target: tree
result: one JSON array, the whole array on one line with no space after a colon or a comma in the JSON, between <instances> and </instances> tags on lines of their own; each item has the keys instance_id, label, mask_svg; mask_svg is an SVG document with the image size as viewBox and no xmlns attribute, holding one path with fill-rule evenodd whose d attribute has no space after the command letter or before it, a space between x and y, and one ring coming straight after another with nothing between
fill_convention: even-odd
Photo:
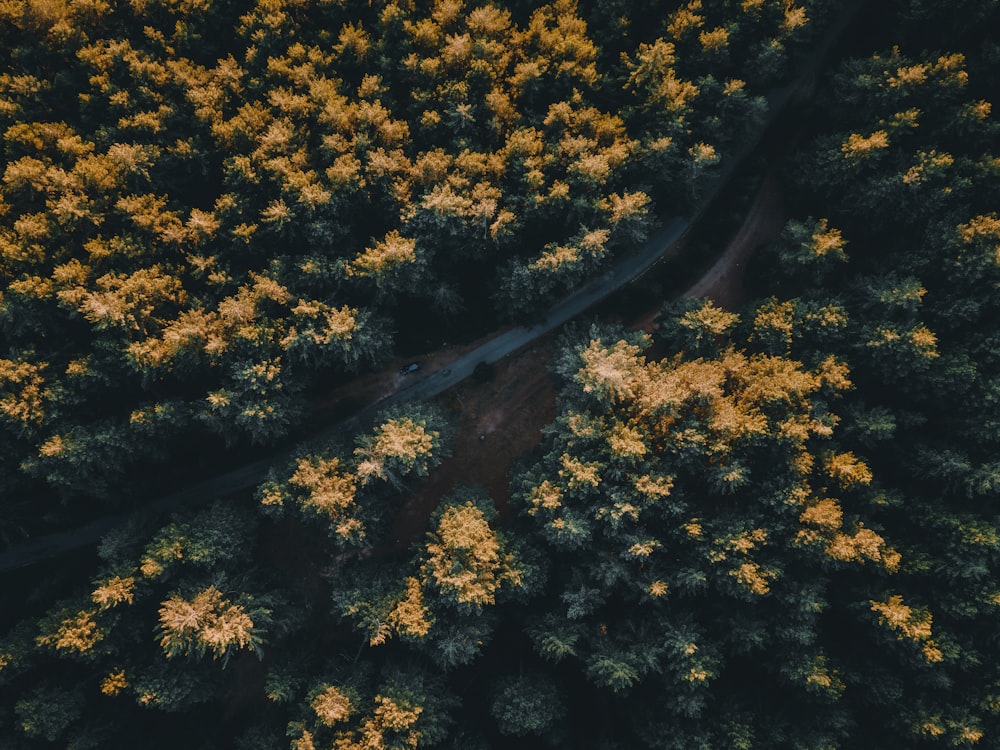
<instances>
[{"instance_id":1,"label":"tree","mask_svg":"<svg viewBox=\"0 0 1000 750\"><path fill-rule=\"evenodd\" d=\"M442 438L443 420L436 412L418 407L385 414L382 423L375 428L370 436L360 436L354 452L359 483L363 486L375 478L387 481L398 487L407 475L426 476L429 470L443 459Z\"/></svg>"},{"instance_id":2,"label":"tree","mask_svg":"<svg viewBox=\"0 0 1000 750\"><path fill-rule=\"evenodd\" d=\"M498 590L505 585L521 587L522 572L519 568L515 553L505 544L505 540L490 527L489 522L495 515L491 499L480 494L459 492L457 497L440 505L431 518L432 528L422 556L421 575L444 601L463 609L478 610L495 603ZM463 503L458 499L462 494L472 495Z\"/></svg>"},{"instance_id":3,"label":"tree","mask_svg":"<svg viewBox=\"0 0 1000 750\"><path fill-rule=\"evenodd\" d=\"M175 593L162 602L159 612L160 645L168 658L179 655L200 657L209 652L213 659L220 659L224 665L236 651L260 652L271 613L267 608L253 605L253 597L244 595L235 603L225 597L221 591L213 585L198 592L190 599Z\"/></svg>"}]
</instances>

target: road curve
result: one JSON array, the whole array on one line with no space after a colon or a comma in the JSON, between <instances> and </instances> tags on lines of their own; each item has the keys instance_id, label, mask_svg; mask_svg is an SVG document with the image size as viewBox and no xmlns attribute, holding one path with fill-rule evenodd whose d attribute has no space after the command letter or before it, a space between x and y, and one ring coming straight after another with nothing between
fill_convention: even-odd
<instances>
[{"instance_id":1,"label":"road curve","mask_svg":"<svg viewBox=\"0 0 1000 750\"><path fill-rule=\"evenodd\" d=\"M795 81L767 95L768 112L756 133L738 153L726 159L701 200L697 211L689 217L670 217L632 253L624 257L609 271L583 285L553 305L540 323L507 329L439 370L414 377L408 385L308 439L312 442L357 429L372 422L378 413L398 403L434 397L469 377L478 363L493 363L568 322L625 285L639 278L657 262L668 255L677 242L699 219L726 184L747 155L756 148L764 134L798 92L808 87L830 51L864 3L855 0L831 26L803 63L803 71ZM143 515L156 516L169 511L208 502L223 495L250 489L261 483L270 467L291 457L296 448L267 457L161 497L143 506ZM102 518L77 528L36 538L0 553L0 573L30 566L47 559L95 544L109 531L125 523L132 516L122 514ZM704 276L715 273L714 265Z\"/></svg>"}]
</instances>

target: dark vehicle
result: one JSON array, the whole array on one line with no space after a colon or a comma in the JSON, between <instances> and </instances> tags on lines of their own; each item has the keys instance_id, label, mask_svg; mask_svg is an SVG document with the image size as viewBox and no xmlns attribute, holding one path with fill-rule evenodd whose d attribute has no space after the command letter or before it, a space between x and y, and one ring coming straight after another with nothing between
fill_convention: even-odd
<instances>
[{"instance_id":1,"label":"dark vehicle","mask_svg":"<svg viewBox=\"0 0 1000 750\"><path fill-rule=\"evenodd\" d=\"M401 375L405 375L413 373L420 369L420 364L416 362L404 366L400 368L399 372Z\"/></svg>"}]
</instances>

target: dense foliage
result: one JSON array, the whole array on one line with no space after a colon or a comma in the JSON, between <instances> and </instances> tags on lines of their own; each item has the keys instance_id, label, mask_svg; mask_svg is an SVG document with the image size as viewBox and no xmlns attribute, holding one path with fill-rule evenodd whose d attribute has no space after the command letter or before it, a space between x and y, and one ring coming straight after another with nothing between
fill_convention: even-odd
<instances>
[{"instance_id":1,"label":"dense foliage","mask_svg":"<svg viewBox=\"0 0 1000 750\"><path fill-rule=\"evenodd\" d=\"M753 127L763 108L762 92L786 71L789 49L810 39L830 2L692 2L672 9L561 0L536 7L442 0L426 7L406 0L372 2L132 2L15 0L0 7L0 463L4 497L37 495L46 485L64 498L119 499L118 487L138 461L168 453L181 436L214 431L231 443L268 443L287 433L301 416L303 392L317 373L350 373L383 362L392 352L394 327L464 331L480 332L497 318L481 301L492 296L500 315L529 315L642 239L656 213L681 214L724 149Z\"/></svg>"},{"instance_id":2,"label":"dense foliage","mask_svg":"<svg viewBox=\"0 0 1000 750\"><path fill-rule=\"evenodd\" d=\"M957 41L939 52L901 47L847 59L819 89L804 142L789 159L785 190L792 216L778 240L760 252L748 277L757 297L737 311L690 298L665 303L654 336L599 323L565 330L551 368L559 389L557 417L511 478L512 521L501 525L493 499L481 488L462 484L448 491L407 549L386 537L391 514L448 453L449 423L435 408L411 404L383 415L363 434L339 444L304 445L257 489L255 510L243 497L179 515L153 535L128 526L105 538L93 580L54 601L40 593L0 642L0 741L13 748L94 747L383 748L724 748L801 750L993 747L1000 743L1000 515L993 505L1000 482L1000 216L1000 137L987 96L1000 86L1000 47L981 30L997 15L996 2L967 0L964 19L942 20L928 3L907 2L892 19L922 44L940 22ZM387 111L407 107L406 138L469 138L423 195L406 176L392 178L412 216L381 213L386 229L369 245L350 245L375 212L342 232L341 282L380 257L420 256L422 241L412 232L431 192L476 190L449 171L500 133L444 117L452 104L490 80L536 116L614 100L606 84L582 87L584 64L621 66L623 90L657 82L678 96L690 73L634 77L638 59L665 60L637 23L651 20L680 60L701 50L712 65L766 65L762 45L740 40L740 14L795 26L803 11L788 3L689 3L669 13L609 0L578 10L565 5L447 14L444 3L419 25L401 4L361 10L337 59L388 98L399 76L424 98L381 100ZM499 14L522 46L502 50L524 91L472 64L461 94L436 79L464 48L462 28ZM345 5L262 7L242 19L258 56L280 42L290 23L306 37ZM45 407L46 372L23 354L7 366L16 395L0 401L9 417L26 402ZM247 289L292 289L282 254L262 249L269 271L251 261L259 226L242 252ZM511 271L502 287L553 248L483 248L475 262ZM644 163L631 157L584 201L598 213L608 185L638 191ZM670 107L634 112L619 101L613 138L635 138ZM525 205L500 202L527 238L550 242ZM194 55L197 28L211 13L172 25L170 43ZM458 222L434 242L444 255L478 247ZM429 256L415 295L449 279L450 267ZM297 216L285 231L312 248L317 217ZM568 65L564 71L518 67L529 53ZM603 49L582 44L585 28L617 40ZM693 109L687 121L696 140L713 126ZM375 211L368 182L344 193ZM235 280L234 258L216 236L218 261ZM110 361L122 353L97 335L90 343ZM708 55L721 37L743 56ZM544 131L553 162L572 157ZM385 291L375 293L372 314L392 311ZM272 334L288 322L272 297ZM413 65L390 66L388 42ZM273 127L274 102L254 110ZM413 51L437 45L438 65ZM569 241L578 225L558 215ZM44 318L50 307L18 300ZM165 18L181 9L144 6ZM347 281L335 290L354 306ZM593 223L587 232L619 230Z\"/></svg>"}]
</instances>

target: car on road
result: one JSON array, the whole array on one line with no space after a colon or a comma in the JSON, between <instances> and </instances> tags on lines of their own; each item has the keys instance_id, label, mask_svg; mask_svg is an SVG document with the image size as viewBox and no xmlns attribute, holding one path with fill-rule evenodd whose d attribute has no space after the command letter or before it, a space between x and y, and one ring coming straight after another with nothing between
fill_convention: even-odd
<instances>
[{"instance_id":1,"label":"car on road","mask_svg":"<svg viewBox=\"0 0 1000 750\"><path fill-rule=\"evenodd\" d=\"M420 363L414 362L400 368L399 373L402 375L407 375L415 372L420 369Z\"/></svg>"}]
</instances>

